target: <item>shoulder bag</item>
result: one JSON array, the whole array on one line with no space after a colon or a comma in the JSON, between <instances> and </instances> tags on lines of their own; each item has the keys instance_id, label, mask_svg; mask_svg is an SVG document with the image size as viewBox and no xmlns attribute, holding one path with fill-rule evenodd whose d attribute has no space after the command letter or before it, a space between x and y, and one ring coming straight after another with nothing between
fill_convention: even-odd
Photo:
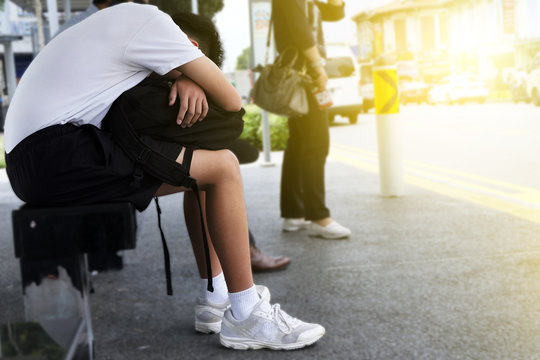
<instances>
[{"instance_id":1,"label":"shoulder bag","mask_svg":"<svg viewBox=\"0 0 540 360\"><path fill-rule=\"evenodd\" d=\"M266 64L260 70L260 74L255 83L251 91L250 95L256 105L269 112L288 117L296 117L306 115L309 111L307 88L311 85L311 79L305 72L294 69L294 65L298 57L298 50L293 47L288 47L276 58L273 64ZM266 57L268 56L273 19L271 15L267 40Z\"/></svg>"}]
</instances>

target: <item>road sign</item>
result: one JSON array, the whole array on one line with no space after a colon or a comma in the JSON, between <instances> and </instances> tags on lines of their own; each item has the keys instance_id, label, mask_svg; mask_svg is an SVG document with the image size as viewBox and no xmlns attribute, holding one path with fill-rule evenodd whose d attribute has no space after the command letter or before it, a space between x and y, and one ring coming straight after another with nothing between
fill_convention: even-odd
<instances>
[{"instance_id":1,"label":"road sign","mask_svg":"<svg viewBox=\"0 0 540 360\"><path fill-rule=\"evenodd\" d=\"M399 113L399 98L398 93L397 72L395 66L382 66L374 68L374 81L375 109L376 114L394 114Z\"/></svg>"}]
</instances>

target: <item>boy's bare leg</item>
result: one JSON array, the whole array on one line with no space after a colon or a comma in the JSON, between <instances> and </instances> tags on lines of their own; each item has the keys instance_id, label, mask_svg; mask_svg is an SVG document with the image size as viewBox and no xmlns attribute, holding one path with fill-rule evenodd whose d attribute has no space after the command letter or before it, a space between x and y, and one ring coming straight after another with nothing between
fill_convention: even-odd
<instances>
[{"instance_id":1,"label":"boy's bare leg","mask_svg":"<svg viewBox=\"0 0 540 360\"><path fill-rule=\"evenodd\" d=\"M230 292L240 292L253 286L253 279L251 269L249 247L247 217L243 193L243 186L238 162L236 157L228 150L211 151L207 150L194 150L190 173L195 178L200 189L206 193L206 212L209 232L212 243L224 273L228 288ZM163 184L155 195L159 196L187 190L184 188ZM204 264L204 257L200 259L200 254L196 254L198 264ZM183 150L176 162L181 163L183 158Z\"/></svg>"}]
</instances>

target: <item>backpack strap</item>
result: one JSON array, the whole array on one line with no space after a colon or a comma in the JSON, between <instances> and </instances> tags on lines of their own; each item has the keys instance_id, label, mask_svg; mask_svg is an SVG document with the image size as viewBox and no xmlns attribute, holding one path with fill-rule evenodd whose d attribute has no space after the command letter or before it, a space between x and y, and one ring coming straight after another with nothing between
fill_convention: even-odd
<instances>
[{"instance_id":1,"label":"backpack strap","mask_svg":"<svg viewBox=\"0 0 540 360\"><path fill-rule=\"evenodd\" d=\"M113 104L107 115L107 130L111 132L120 146L136 163L136 167L133 174L135 182L140 181L143 175L143 170L166 183L175 186L182 186L191 189L196 180L189 176L189 168L166 157L145 144L133 127L129 120L129 116L126 113L125 104L119 102Z\"/></svg>"},{"instance_id":2,"label":"backpack strap","mask_svg":"<svg viewBox=\"0 0 540 360\"><path fill-rule=\"evenodd\" d=\"M213 292L212 279L213 275L212 274L211 262L209 254L209 248L207 235L206 230L204 225L205 221L201 205L200 195L197 183L195 181L192 186L192 190L194 193L198 203L200 218L200 222L202 225L202 232L206 263L207 274L208 284L208 291ZM193 148L186 148L184 154L183 163L186 168L190 169L193 153Z\"/></svg>"}]
</instances>

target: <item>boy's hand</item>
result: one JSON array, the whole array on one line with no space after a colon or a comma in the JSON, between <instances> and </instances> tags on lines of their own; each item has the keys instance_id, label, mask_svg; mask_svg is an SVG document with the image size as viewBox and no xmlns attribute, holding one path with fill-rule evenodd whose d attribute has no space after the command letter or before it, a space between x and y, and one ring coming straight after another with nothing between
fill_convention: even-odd
<instances>
[{"instance_id":1,"label":"boy's hand","mask_svg":"<svg viewBox=\"0 0 540 360\"><path fill-rule=\"evenodd\" d=\"M169 95L169 106L173 106L178 97L180 100L180 107L176 122L182 127L191 127L195 122L204 120L208 112L208 104L205 93L200 86L186 76L179 76L172 86Z\"/></svg>"}]
</instances>

